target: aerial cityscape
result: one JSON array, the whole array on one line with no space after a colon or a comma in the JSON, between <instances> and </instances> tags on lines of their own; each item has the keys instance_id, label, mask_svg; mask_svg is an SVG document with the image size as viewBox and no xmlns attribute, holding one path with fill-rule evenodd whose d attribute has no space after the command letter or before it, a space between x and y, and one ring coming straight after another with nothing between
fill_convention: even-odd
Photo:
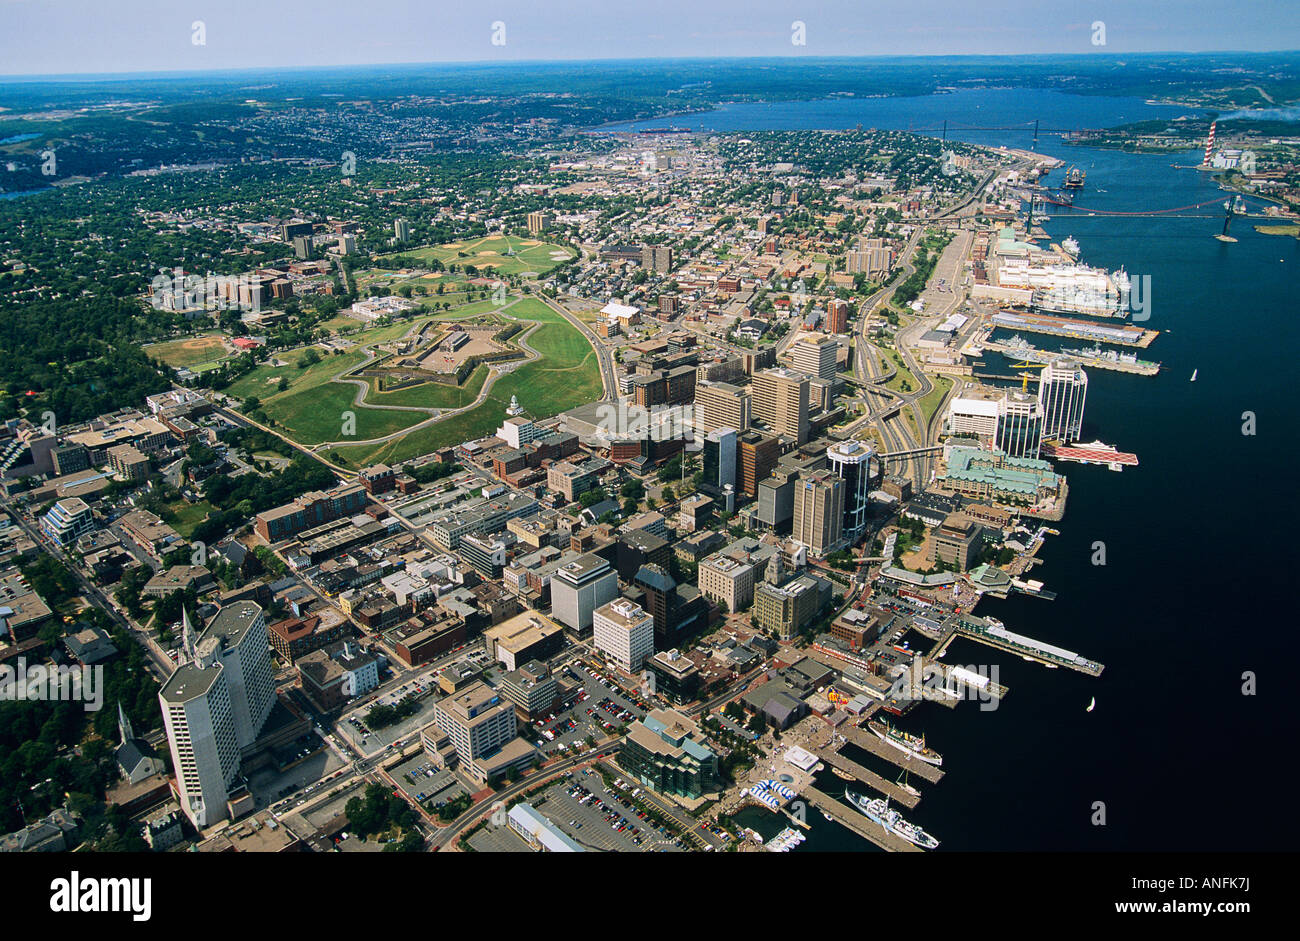
<instances>
[{"instance_id":1,"label":"aerial cityscape","mask_svg":"<svg viewBox=\"0 0 1300 941\"><path fill-rule=\"evenodd\" d=\"M1288 682L1271 569L1293 555L1294 497L1253 492L1297 461L1295 267L1300 257L1300 15L1285 11L1258 32L1160 34L1110 8L1044 19L1026 45L970 46L969 10L918 48L832 33L851 7L756 9L751 37L673 46L642 13L602 14L564 38L510 12L454 13L436 54L375 40L353 11L289 6L320 21L242 46L242 13L183 11L160 24L142 2L121 20L16 2L0 6L8 78L0 77L0 843L10 853L934 853L982 851L1255 851L1291 848L1297 829L1278 773L1228 795L1269 822L1207 827L1213 786L1294 735L1293 709L1264 703ZM108 47L135 29L157 58L113 53ZM382 1L373 12L391 28L408 5Z\"/></svg>"}]
</instances>

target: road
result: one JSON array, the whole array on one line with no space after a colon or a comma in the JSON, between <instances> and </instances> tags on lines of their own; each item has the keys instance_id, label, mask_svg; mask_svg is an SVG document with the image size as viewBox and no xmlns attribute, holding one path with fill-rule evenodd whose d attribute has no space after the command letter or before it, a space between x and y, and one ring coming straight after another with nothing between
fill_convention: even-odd
<instances>
[{"instance_id":1,"label":"road","mask_svg":"<svg viewBox=\"0 0 1300 941\"><path fill-rule=\"evenodd\" d=\"M447 826L438 830L430 841L430 849L436 850L448 846L455 848L455 841L462 832L492 812L497 803L505 804L515 797L539 784L559 777L568 771L588 763L594 763L599 757L616 753L622 746L616 742L555 763L536 774L526 776L496 794L495 798L490 801L480 801Z\"/></svg>"},{"instance_id":2,"label":"road","mask_svg":"<svg viewBox=\"0 0 1300 941\"><path fill-rule=\"evenodd\" d=\"M78 565L65 561L65 567L76 579L82 595L102 609L114 623L135 639L143 648L148 656L156 679L164 684L176 667L152 641L145 629L139 628L119 611L105 593L85 576ZM11 508L10 515L29 537L55 558L63 561L59 549L51 546L42 533L25 518L20 511Z\"/></svg>"}]
</instances>

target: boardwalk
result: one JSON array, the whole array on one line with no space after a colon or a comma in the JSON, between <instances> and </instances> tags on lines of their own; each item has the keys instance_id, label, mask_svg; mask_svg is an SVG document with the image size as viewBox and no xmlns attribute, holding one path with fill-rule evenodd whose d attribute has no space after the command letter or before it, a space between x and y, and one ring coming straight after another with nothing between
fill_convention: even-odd
<instances>
[{"instance_id":1,"label":"boardwalk","mask_svg":"<svg viewBox=\"0 0 1300 941\"><path fill-rule=\"evenodd\" d=\"M851 726L847 726L841 732L849 742L895 765L932 783L936 783L942 778L944 773L940 768L909 756L901 750L885 743L868 731Z\"/></svg>"},{"instance_id":2,"label":"boardwalk","mask_svg":"<svg viewBox=\"0 0 1300 941\"><path fill-rule=\"evenodd\" d=\"M816 754L829 764L851 774L859 781L867 785L896 802L910 809L914 808L919 802L920 798L837 752L827 748L816 749Z\"/></svg>"}]
</instances>

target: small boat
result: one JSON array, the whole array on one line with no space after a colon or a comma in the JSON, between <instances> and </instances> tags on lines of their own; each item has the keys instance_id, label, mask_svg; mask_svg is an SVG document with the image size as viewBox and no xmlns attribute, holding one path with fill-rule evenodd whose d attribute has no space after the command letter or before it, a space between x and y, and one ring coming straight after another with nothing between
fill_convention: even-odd
<instances>
[{"instance_id":1,"label":"small boat","mask_svg":"<svg viewBox=\"0 0 1300 941\"><path fill-rule=\"evenodd\" d=\"M1086 708L1086 711L1090 713L1094 710L1096 702L1094 697L1092 697L1089 704Z\"/></svg>"},{"instance_id":2,"label":"small boat","mask_svg":"<svg viewBox=\"0 0 1300 941\"><path fill-rule=\"evenodd\" d=\"M1197 378L1198 369L1194 369L1193 373L1189 381L1194 382Z\"/></svg>"},{"instance_id":3,"label":"small boat","mask_svg":"<svg viewBox=\"0 0 1300 941\"><path fill-rule=\"evenodd\" d=\"M833 774L844 780L855 780L851 774L837 767L833 766L831 770Z\"/></svg>"}]
</instances>

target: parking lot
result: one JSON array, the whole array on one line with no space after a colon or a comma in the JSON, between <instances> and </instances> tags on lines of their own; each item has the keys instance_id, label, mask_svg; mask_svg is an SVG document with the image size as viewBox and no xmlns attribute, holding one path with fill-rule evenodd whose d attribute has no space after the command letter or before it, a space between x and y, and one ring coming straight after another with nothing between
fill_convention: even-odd
<instances>
[{"instance_id":1,"label":"parking lot","mask_svg":"<svg viewBox=\"0 0 1300 941\"><path fill-rule=\"evenodd\" d=\"M434 767L428 756L421 753L390 771L390 775L403 791L422 804L431 812L435 812L439 806L465 793L465 788L453 772Z\"/></svg>"},{"instance_id":2,"label":"parking lot","mask_svg":"<svg viewBox=\"0 0 1300 941\"><path fill-rule=\"evenodd\" d=\"M656 828L632 802L631 795L640 791L639 787L629 785L627 789L607 788L599 774L590 771L574 773L566 777L545 792L543 801L534 805L571 838L589 850L626 852L680 850L682 846L667 832Z\"/></svg>"},{"instance_id":3,"label":"parking lot","mask_svg":"<svg viewBox=\"0 0 1300 941\"><path fill-rule=\"evenodd\" d=\"M563 668L581 687L576 700L570 707L551 713L532 723L532 731L541 738L539 746L548 757L559 755L575 748L584 748L586 739L590 737L600 740L605 736L615 734L620 727L642 718L647 711L636 699L624 692L615 684L608 682L586 666L575 663Z\"/></svg>"},{"instance_id":4,"label":"parking lot","mask_svg":"<svg viewBox=\"0 0 1300 941\"><path fill-rule=\"evenodd\" d=\"M344 714L335 725L338 732L345 737L352 747L367 757L371 757L398 740L405 739L433 721L433 703L443 696L440 689L428 686L429 678L423 677L423 682L414 679ZM376 729L367 724L367 715L374 706L381 703L392 705L411 694L424 697L418 700L416 711L411 715L391 725Z\"/></svg>"}]
</instances>

